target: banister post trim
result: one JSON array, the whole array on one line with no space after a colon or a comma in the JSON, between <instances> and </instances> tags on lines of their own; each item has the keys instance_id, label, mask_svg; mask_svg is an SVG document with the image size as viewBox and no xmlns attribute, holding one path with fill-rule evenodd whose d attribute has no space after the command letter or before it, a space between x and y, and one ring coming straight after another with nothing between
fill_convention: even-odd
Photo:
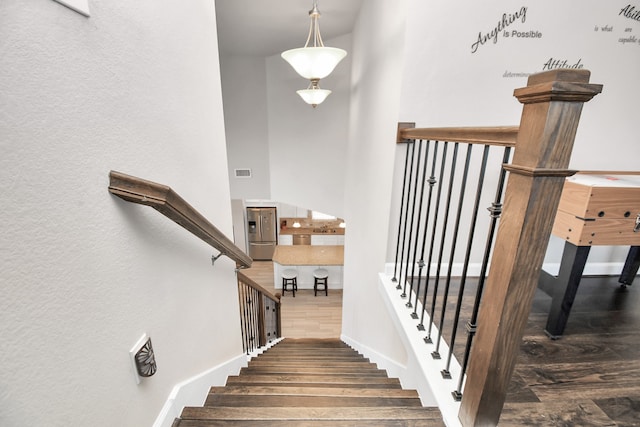
<instances>
[{"instance_id":1,"label":"banister post trim","mask_svg":"<svg viewBox=\"0 0 640 427\"><path fill-rule=\"evenodd\" d=\"M565 178L575 172L568 169L573 145L583 104L602 90L602 86L589 84L589 70L554 70L530 76L527 87L515 90L514 94L524 104L512 164L503 166L511 173L507 183L504 206L477 322L477 332L471 354L459 416L462 426L497 425L505 401L507 388L513 372L547 246Z\"/></svg>"},{"instance_id":2,"label":"banister post trim","mask_svg":"<svg viewBox=\"0 0 640 427\"><path fill-rule=\"evenodd\" d=\"M556 169L534 168L522 166L508 164L504 164L503 168L509 172L525 176L536 177L567 177L575 175L578 171L577 170L561 169Z\"/></svg>"}]
</instances>

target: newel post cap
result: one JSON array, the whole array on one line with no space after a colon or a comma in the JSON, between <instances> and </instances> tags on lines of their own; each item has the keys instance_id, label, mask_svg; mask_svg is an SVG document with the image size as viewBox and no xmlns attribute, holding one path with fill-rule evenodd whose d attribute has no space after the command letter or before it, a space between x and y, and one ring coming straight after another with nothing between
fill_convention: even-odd
<instances>
[{"instance_id":1,"label":"newel post cap","mask_svg":"<svg viewBox=\"0 0 640 427\"><path fill-rule=\"evenodd\" d=\"M587 102L602 91L602 85L598 84L589 84L590 74L590 70L578 69L557 69L531 75L528 79L527 86L514 90L514 95L521 103L526 104L555 101L576 102Z\"/></svg>"}]
</instances>

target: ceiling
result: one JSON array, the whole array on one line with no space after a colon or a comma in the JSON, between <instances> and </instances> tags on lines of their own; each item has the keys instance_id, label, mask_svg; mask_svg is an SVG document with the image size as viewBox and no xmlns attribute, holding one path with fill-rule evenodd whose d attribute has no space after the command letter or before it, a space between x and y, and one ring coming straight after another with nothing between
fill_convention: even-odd
<instances>
[{"instance_id":1,"label":"ceiling","mask_svg":"<svg viewBox=\"0 0 640 427\"><path fill-rule=\"evenodd\" d=\"M313 0L215 0L217 20L219 50L224 54L270 56L292 48L303 47L309 30L309 21L308 13L312 6ZM318 8L321 14L320 29L323 40L328 40L335 37L351 33L363 0L318 0Z\"/></svg>"}]
</instances>

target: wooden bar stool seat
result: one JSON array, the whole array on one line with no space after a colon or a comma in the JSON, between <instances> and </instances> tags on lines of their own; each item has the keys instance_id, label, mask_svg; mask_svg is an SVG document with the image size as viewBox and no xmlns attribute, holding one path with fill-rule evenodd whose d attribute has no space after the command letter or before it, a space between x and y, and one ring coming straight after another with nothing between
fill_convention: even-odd
<instances>
[{"instance_id":1,"label":"wooden bar stool seat","mask_svg":"<svg viewBox=\"0 0 640 427\"><path fill-rule=\"evenodd\" d=\"M314 296L317 296L317 291L318 293L319 288L323 288L326 297L328 294L328 276L329 274L327 270L322 268L314 269L313 276L314 274Z\"/></svg>"},{"instance_id":2,"label":"wooden bar stool seat","mask_svg":"<svg viewBox=\"0 0 640 427\"><path fill-rule=\"evenodd\" d=\"M282 273L282 285L283 297L288 288L289 284L291 286L291 290L293 294L293 297L295 297L295 293L297 290L297 271L294 269L285 269Z\"/></svg>"}]
</instances>

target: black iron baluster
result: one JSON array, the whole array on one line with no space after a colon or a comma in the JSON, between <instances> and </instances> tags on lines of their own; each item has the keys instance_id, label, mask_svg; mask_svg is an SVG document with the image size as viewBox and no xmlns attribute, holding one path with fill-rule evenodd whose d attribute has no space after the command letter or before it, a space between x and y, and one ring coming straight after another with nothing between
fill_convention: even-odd
<instances>
[{"instance_id":1,"label":"black iron baluster","mask_svg":"<svg viewBox=\"0 0 640 427\"><path fill-rule=\"evenodd\" d=\"M247 295L249 289L248 285L243 283L243 290L241 298L242 298L243 304L242 303L244 318L244 322L246 353L248 354L250 353L251 341L250 337L251 333L250 327L249 312L249 304L248 302L249 298Z\"/></svg>"},{"instance_id":2,"label":"black iron baluster","mask_svg":"<svg viewBox=\"0 0 640 427\"><path fill-rule=\"evenodd\" d=\"M392 282L398 282L397 276L398 262L399 251L401 238L402 220L404 205L405 188L406 184L408 171L407 167L408 163L410 143L406 142L406 147L405 155L404 174L400 209L398 223L397 241L396 248L396 255L395 259L394 272Z\"/></svg>"},{"instance_id":3,"label":"black iron baluster","mask_svg":"<svg viewBox=\"0 0 640 427\"><path fill-rule=\"evenodd\" d=\"M427 201L426 217L424 223L424 229L422 241L421 258L419 262L418 281L415 296L414 311L410 314L413 319L418 319L417 310L418 300L421 288L421 284L422 272L425 265L424 258L426 249L428 230L429 219L431 215L431 207L433 188L436 182L435 177L435 172L437 161L438 145L438 141L435 141L433 153L431 174L428 181L429 185L429 189ZM428 162L425 159L425 169L422 186L424 191L425 180L426 176L426 170ZM425 289L425 295L428 290L428 284L429 278L427 273ZM406 306L411 307L410 301ZM421 207L422 205L422 197L421 199ZM424 311L424 303L423 305L423 313ZM428 146L427 148L427 154L428 152Z\"/></svg>"},{"instance_id":4,"label":"black iron baluster","mask_svg":"<svg viewBox=\"0 0 640 427\"><path fill-rule=\"evenodd\" d=\"M252 304L253 302L252 288L248 288L247 297L246 301L248 314L249 336L249 347L250 345L249 351L253 351L254 347L255 333L254 329L253 312Z\"/></svg>"},{"instance_id":5,"label":"black iron baluster","mask_svg":"<svg viewBox=\"0 0 640 427\"><path fill-rule=\"evenodd\" d=\"M400 261L400 274L398 278L398 284L396 288L399 290L402 289L401 281L402 279L402 267L404 259L405 246L407 226L407 221L409 210L409 202L411 191L411 183L413 171L413 166L415 154L415 141L411 141L411 161L410 163L408 180L409 186L406 196L406 206L404 218L404 224L402 236L401 254Z\"/></svg>"},{"instance_id":6,"label":"black iron baluster","mask_svg":"<svg viewBox=\"0 0 640 427\"><path fill-rule=\"evenodd\" d=\"M487 208L490 213L490 221L480 274L478 280L478 285L471 317L467 327L468 334L461 368L461 372L457 388L453 393L454 397L458 402L462 397L462 388L466 371L468 365L470 352L477 327L477 319L488 267L493 245L497 224L502 212L502 200L506 176L506 170L502 168L500 174L494 200L491 207ZM506 147L504 151L502 163L505 164L509 163L511 151L511 147Z\"/></svg>"},{"instance_id":7,"label":"black iron baluster","mask_svg":"<svg viewBox=\"0 0 640 427\"><path fill-rule=\"evenodd\" d=\"M444 175L446 167L446 162L448 146L448 141L444 141L444 144L442 158L440 169L438 189L436 199L436 204L434 212L434 216L428 260L427 263L426 282L423 296L421 317L419 325L417 326L418 330L425 331L424 322L424 317L427 310L427 298L430 276L436 234L439 215L439 211L444 180ZM430 337L426 337L424 342L430 343Z\"/></svg>"},{"instance_id":8,"label":"black iron baluster","mask_svg":"<svg viewBox=\"0 0 640 427\"><path fill-rule=\"evenodd\" d=\"M478 177L478 183L476 191L476 195L471 219L471 223L468 236L467 245L460 282L456 308L453 321L453 325L449 345L449 351L445 368L442 372L443 377L447 378L451 378L450 368L456 337L463 300L464 291L465 289L469 263L477 222L478 213L486 171L488 157L490 146L485 144L483 153L480 171Z\"/></svg>"},{"instance_id":9,"label":"black iron baluster","mask_svg":"<svg viewBox=\"0 0 640 427\"><path fill-rule=\"evenodd\" d=\"M446 233L448 225L448 219L450 208L454 182L455 176L459 143L454 143L453 153L450 173L446 206L444 214L443 227L441 233L441 238L434 285L433 296L431 307L430 320L427 335L423 340L427 343L432 343L431 333L434 322L435 308L440 277L444 248L446 237Z\"/></svg>"},{"instance_id":10,"label":"black iron baluster","mask_svg":"<svg viewBox=\"0 0 640 427\"><path fill-rule=\"evenodd\" d=\"M446 308L450 286L454 257L456 250L457 241L462 210L464 199L464 194L468 177L469 164L471 158L472 144L467 144L467 153L461 185L460 184L458 205L451 246L447 277L443 298L442 307L439 325L438 337L436 341L436 348L432 355L433 359L440 359L439 348L444 326L444 321L446 313Z\"/></svg>"},{"instance_id":11,"label":"black iron baluster","mask_svg":"<svg viewBox=\"0 0 640 427\"><path fill-rule=\"evenodd\" d=\"M407 247L407 262L405 268L405 279L401 296L403 298L407 297L406 290L409 277L409 264L415 264L415 255L416 251L414 249L414 257L412 261L411 256L411 248L414 232L414 227L416 223L415 217L417 193L418 193L418 184L420 173L420 166L422 158L421 154L422 150L423 140L419 140L417 159L417 163L415 169L415 177L413 199L412 198L411 216L409 230L409 235ZM419 220L418 225L419 227ZM413 274L413 267L412 272Z\"/></svg>"}]
</instances>

